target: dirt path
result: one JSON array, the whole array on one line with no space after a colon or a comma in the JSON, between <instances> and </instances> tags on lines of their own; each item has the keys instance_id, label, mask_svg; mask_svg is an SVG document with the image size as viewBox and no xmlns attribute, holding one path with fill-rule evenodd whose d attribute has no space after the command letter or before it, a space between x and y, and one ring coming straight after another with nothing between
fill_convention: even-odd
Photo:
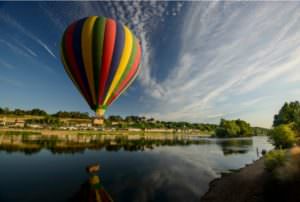
<instances>
[{"instance_id":1,"label":"dirt path","mask_svg":"<svg viewBox=\"0 0 300 202\"><path fill-rule=\"evenodd\" d=\"M266 174L264 171L264 160L261 158L253 163L241 169L239 172L230 174L219 179L217 179L211 182L209 191L201 198L201 202L263 202L263 191L264 183L266 178Z\"/></svg>"}]
</instances>

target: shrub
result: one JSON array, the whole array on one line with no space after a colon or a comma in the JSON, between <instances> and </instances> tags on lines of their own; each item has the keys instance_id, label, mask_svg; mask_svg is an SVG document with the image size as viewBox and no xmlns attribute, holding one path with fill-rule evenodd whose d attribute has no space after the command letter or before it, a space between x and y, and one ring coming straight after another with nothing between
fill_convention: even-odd
<instances>
[{"instance_id":1,"label":"shrub","mask_svg":"<svg viewBox=\"0 0 300 202\"><path fill-rule=\"evenodd\" d=\"M291 128L287 125L280 125L270 130L269 135L272 142L276 148L289 148L293 146L296 141L295 134Z\"/></svg>"},{"instance_id":2,"label":"shrub","mask_svg":"<svg viewBox=\"0 0 300 202\"><path fill-rule=\"evenodd\" d=\"M264 160L266 170L272 172L277 168L284 165L284 164L286 160L286 155L284 150L274 150L272 151L271 151L265 155L265 162Z\"/></svg>"},{"instance_id":3,"label":"shrub","mask_svg":"<svg viewBox=\"0 0 300 202\"><path fill-rule=\"evenodd\" d=\"M266 170L270 171L274 180L282 182L292 182L299 181L300 179L300 147L293 147L292 149L284 151L285 150L276 150L271 152L266 155L265 160L265 166Z\"/></svg>"},{"instance_id":4,"label":"shrub","mask_svg":"<svg viewBox=\"0 0 300 202\"><path fill-rule=\"evenodd\" d=\"M253 133L253 131L249 123L239 119L237 120L229 120L221 119L219 126L215 129L215 135L218 137L238 137L251 136Z\"/></svg>"}]
</instances>

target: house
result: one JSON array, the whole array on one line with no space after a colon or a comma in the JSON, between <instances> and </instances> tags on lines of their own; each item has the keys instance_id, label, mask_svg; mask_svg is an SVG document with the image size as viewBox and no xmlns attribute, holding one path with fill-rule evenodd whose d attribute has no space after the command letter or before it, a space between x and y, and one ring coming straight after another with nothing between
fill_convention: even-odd
<instances>
[{"instance_id":1,"label":"house","mask_svg":"<svg viewBox=\"0 0 300 202\"><path fill-rule=\"evenodd\" d=\"M0 120L0 126L6 126L6 121L4 120Z\"/></svg>"},{"instance_id":2,"label":"house","mask_svg":"<svg viewBox=\"0 0 300 202\"><path fill-rule=\"evenodd\" d=\"M36 129L40 129L44 128L42 125L38 124L26 124L27 127Z\"/></svg>"},{"instance_id":3,"label":"house","mask_svg":"<svg viewBox=\"0 0 300 202\"><path fill-rule=\"evenodd\" d=\"M79 123L74 125L76 126L74 127L84 128L88 128L92 127L92 124L90 123Z\"/></svg>"},{"instance_id":4,"label":"house","mask_svg":"<svg viewBox=\"0 0 300 202\"><path fill-rule=\"evenodd\" d=\"M16 119L13 125L11 126L15 127L22 128L25 126L25 121Z\"/></svg>"},{"instance_id":5,"label":"house","mask_svg":"<svg viewBox=\"0 0 300 202\"><path fill-rule=\"evenodd\" d=\"M137 132L139 132L143 130L139 128L138 128L128 128L128 131Z\"/></svg>"},{"instance_id":6,"label":"house","mask_svg":"<svg viewBox=\"0 0 300 202\"><path fill-rule=\"evenodd\" d=\"M117 121L113 121L112 120L111 125L117 125L121 123Z\"/></svg>"},{"instance_id":7,"label":"house","mask_svg":"<svg viewBox=\"0 0 300 202\"><path fill-rule=\"evenodd\" d=\"M152 128L150 129L145 129L145 132L174 132L174 130L172 129L158 128Z\"/></svg>"}]
</instances>

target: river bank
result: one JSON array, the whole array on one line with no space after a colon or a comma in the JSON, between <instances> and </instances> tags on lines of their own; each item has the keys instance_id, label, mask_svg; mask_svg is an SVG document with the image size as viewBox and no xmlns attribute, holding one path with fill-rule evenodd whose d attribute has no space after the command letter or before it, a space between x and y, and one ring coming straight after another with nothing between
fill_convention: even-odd
<instances>
[{"instance_id":1,"label":"river bank","mask_svg":"<svg viewBox=\"0 0 300 202\"><path fill-rule=\"evenodd\" d=\"M49 136L76 135L108 135L137 136L155 136L155 137L163 135L163 136L167 135L168 136L179 135L192 136L211 137L211 134L198 133L192 132L166 132L160 131L156 132L152 131L139 131L117 130L106 130L102 131L86 130L61 130L39 129L29 129L21 128L23 129L11 128L0 128L0 135L11 134L17 135L18 134L22 135L23 134L27 134L44 135Z\"/></svg>"},{"instance_id":2,"label":"river bank","mask_svg":"<svg viewBox=\"0 0 300 202\"><path fill-rule=\"evenodd\" d=\"M270 157L265 156L246 166L233 173L222 175L222 177L214 180L210 183L209 190L201 197L201 202L278 202L299 202L300 200L299 188L300 184L300 148L297 146L285 151L285 159L283 163L279 164L270 171L265 168L265 161L270 162Z\"/></svg>"},{"instance_id":3,"label":"river bank","mask_svg":"<svg viewBox=\"0 0 300 202\"><path fill-rule=\"evenodd\" d=\"M230 202L259 202L263 201L263 194L265 181L267 180L268 176L264 169L264 159L260 158L251 164L247 165L236 172L230 174L222 175L222 177L214 180L210 183L210 187L207 193L201 198L201 202L225 202L223 201Z\"/></svg>"}]
</instances>

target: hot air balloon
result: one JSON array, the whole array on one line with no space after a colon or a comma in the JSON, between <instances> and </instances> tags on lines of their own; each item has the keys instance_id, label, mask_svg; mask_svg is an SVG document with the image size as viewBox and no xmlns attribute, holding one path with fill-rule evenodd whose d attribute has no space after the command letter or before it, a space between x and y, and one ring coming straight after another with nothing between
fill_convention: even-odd
<instances>
[{"instance_id":1,"label":"hot air balloon","mask_svg":"<svg viewBox=\"0 0 300 202\"><path fill-rule=\"evenodd\" d=\"M106 110L130 85L136 77L139 71L139 66L141 58L141 47L139 41L128 27L112 19L100 16L90 16L76 21L67 27L64 33L61 44L61 59L64 65L65 70L72 81L89 105L91 109L95 111L98 118L103 121L104 114Z\"/></svg>"}]
</instances>

